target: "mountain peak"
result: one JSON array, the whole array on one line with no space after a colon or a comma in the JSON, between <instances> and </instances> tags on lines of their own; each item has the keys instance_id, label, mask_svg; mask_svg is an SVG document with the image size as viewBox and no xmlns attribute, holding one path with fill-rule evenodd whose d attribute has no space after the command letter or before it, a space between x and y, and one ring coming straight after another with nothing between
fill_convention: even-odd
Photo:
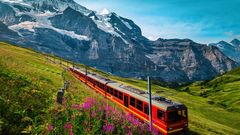
<instances>
[{"instance_id":1,"label":"mountain peak","mask_svg":"<svg viewBox=\"0 0 240 135\"><path fill-rule=\"evenodd\" d=\"M32 6L34 10L43 12L47 11L54 12L59 12L63 11L68 7L70 7L75 10L85 14L89 14L90 12L91 11L77 3L73 0L22 0L22 2ZM7 0L9 1L11 0Z\"/></svg>"},{"instance_id":2,"label":"mountain peak","mask_svg":"<svg viewBox=\"0 0 240 135\"><path fill-rule=\"evenodd\" d=\"M234 45L235 46L240 46L240 41L239 40L235 38L236 39L233 39L230 43Z\"/></svg>"},{"instance_id":3,"label":"mountain peak","mask_svg":"<svg viewBox=\"0 0 240 135\"><path fill-rule=\"evenodd\" d=\"M223 41L218 42L218 44L227 45L231 45L227 42L222 40Z\"/></svg>"}]
</instances>

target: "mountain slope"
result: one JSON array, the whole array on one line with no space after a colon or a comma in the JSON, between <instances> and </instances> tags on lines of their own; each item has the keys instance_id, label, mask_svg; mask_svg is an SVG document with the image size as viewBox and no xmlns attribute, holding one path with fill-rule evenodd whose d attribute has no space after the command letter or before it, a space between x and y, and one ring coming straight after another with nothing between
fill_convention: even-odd
<instances>
[{"instance_id":1,"label":"mountain slope","mask_svg":"<svg viewBox=\"0 0 240 135\"><path fill-rule=\"evenodd\" d=\"M5 23L0 22L0 39L4 41L5 39L7 41L12 40L13 41L17 39L15 38L20 38L20 36L16 33L18 32L12 31L12 30L8 28L9 27L4 24Z\"/></svg>"},{"instance_id":2,"label":"mountain slope","mask_svg":"<svg viewBox=\"0 0 240 135\"><path fill-rule=\"evenodd\" d=\"M240 63L240 41L237 39L233 39L230 43L223 41L221 41L217 43L212 43L208 45L213 46L215 46L219 48L224 54L233 60L239 63Z\"/></svg>"},{"instance_id":3,"label":"mountain slope","mask_svg":"<svg viewBox=\"0 0 240 135\"><path fill-rule=\"evenodd\" d=\"M140 28L132 21L122 17L114 13L105 13L103 14L92 11L78 4L71 0L39 0L35 1L31 0L15 1L5 0L0 3L0 22L7 26L9 30L14 31L19 35L14 36L16 40L11 37L6 36L2 41L6 41L20 45L25 47L29 47L39 51L63 57L67 59L86 64L122 77L127 77L146 78L147 75L151 75L156 79L168 82L189 82L197 80L205 80L235 68L237 64L220 52L217 48L199 44L187 39L175 39L151 41L143 36Z\"/></svg>"}]
</instances>

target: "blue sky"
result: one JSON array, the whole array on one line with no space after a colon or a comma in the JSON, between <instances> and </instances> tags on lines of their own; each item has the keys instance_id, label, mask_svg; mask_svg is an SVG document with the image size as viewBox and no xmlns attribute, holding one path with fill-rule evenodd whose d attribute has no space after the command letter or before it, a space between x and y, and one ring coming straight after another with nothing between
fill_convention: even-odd
<instances>
[{"instance_id":1,"label":"blue sky","mask_svg":"<svg viewBox=\"0 0 240 135\"><path fill-rule=\"evenodd\" d=\"M188 38L192 39L197 42L206 43L217 42L221 40L231 41L234 38L240 38L240 0L77 0L75 1L88 8L96 11L100 11L105 8L111 11L111 12L115 12L119 15L133 20L136 24L140 26L145 36L151 39L162 38Z\"/></svg>"}]
</instances>

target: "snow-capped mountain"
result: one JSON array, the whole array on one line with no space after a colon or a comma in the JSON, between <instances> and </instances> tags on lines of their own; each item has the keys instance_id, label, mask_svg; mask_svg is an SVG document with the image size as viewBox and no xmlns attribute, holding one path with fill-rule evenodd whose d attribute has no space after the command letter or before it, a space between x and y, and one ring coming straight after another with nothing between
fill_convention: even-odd
<instances>
[{"instance_id":1,"label":"snow-capped mountain","mask_svg":"<svg viewBox=\"0 0 240 135\"><path fill-rule=\"evenodd\" d=\"M222 53L216 47L199 44L187 39L159 39L155 41L151 41L142 35L141 29L131 20L120 16L105 9L101 12L92 11L78 4L72 0L0 0L0 40L13 43L19 45L32 48L39 51L57 55L73 61L80 62L114 74L126 77L133 77L144 78L148 75L167 82L182 82L198 80L205 80L235 68L237 64Z\"/></svg>"},{"instance_id":2,"label":"snow-capped mountain","mask_svg":"<svg viewBox=\"0 0 240 135\"><path fill-rule=\"evenodd\" d=\"M215 46L219 48L224 54L233 60L239 63L240 63L240 41L238 39L234 39L229 43L225 41L221 41L217 43L212 43L208 45L210 46Z\"/></svg>"}]
</instances>

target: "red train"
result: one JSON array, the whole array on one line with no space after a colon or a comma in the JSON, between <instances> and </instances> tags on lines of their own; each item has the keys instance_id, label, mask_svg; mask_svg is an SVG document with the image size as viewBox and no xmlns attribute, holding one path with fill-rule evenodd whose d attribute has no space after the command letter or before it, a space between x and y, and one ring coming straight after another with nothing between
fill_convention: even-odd
<instances>
[{"instance_id":1,"label":"red train","mask_svg":"<svg viewBox=\"0 0 240 135\"><path fill-rule=\"evenodd\" d=\"M127 111L133 114L140 119L149 122L149 116L148 97L148 93L142 90L137 89L129 86L124 85L115 81L90 73L87 74L83 71L79 69L75 68L70 68L71 73L80 80L99 93L103 95L110 100L116 103L121 107ZM156 95L152 95L152 112L153 126L158 129L160 134L165 135L180 135L187 134L188 124L187 108L184 104L171 101L171 100Z\"/></svg>"}]
</instances>

